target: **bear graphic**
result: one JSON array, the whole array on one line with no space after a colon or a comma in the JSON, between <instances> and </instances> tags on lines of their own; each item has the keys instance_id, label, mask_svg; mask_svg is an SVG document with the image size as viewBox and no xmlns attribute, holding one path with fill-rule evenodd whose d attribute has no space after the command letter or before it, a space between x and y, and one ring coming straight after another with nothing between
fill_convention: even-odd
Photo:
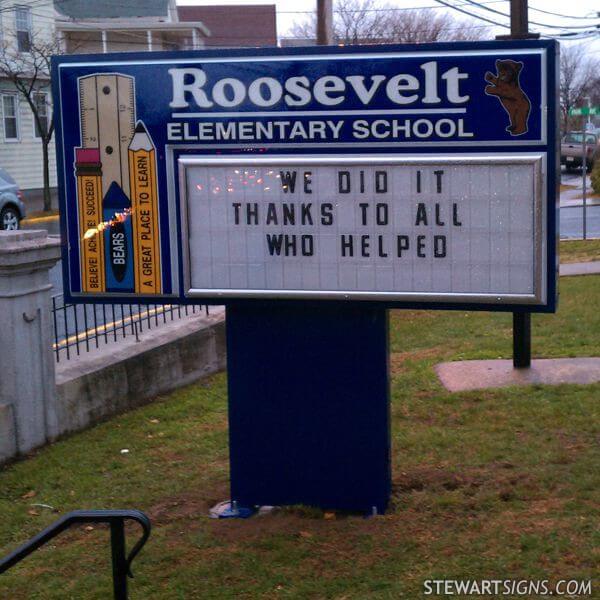
<instances>
[{"instance_id":1,"label":"bear graphic","mask_svg":"<svg viewBox=\"0 0 600 600\"><path fill-rule=\"evenodd\" d=\"M497 76L488 71L485 75L485 79L490 85L485 86L485 93L492 96L496 96L509 116L510 124L506 129L513 136L522 135L528 131L527 123L531 108L531 102L521 88L519 79L523 64L509 59L503 60L497 59L495 63Z\"/></svg>"}]
</instances>

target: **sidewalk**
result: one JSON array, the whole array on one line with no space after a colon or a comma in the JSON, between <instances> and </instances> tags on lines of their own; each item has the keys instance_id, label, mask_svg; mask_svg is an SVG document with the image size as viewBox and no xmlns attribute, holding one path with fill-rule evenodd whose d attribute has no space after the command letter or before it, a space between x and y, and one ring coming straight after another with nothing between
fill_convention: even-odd
<instances>
[{"instance_id":1,"label":"sidewalk","mask_svg":"<svg viewBox=\"0 0 600 600\"><path fill-rule=\"evenodd\" d=\"M564 173L561 173L561 185L571 185L576 186L572 189L565 190L560 193L560 207L579 207L583 205L583 200L581 197L583 193L583 183L581 174L577 175L568 175ZM593 193L589 174L586 177L586 190L587 202L586 200L587 206L600 205L600 198L592 198L588 197Z\"/></svg>"},{"instance_id":2,"label":"sidewalk","mask_svg":"<svg viewBox=\"0 0 600 600\"><path fill-rule=\"evenodd\" d=\"M582 386L600 382L600 358L594 357L580 357L578 358L533 359L529 368L521 369L515 369L511 360L474 360L447 362L436 364L434 369L442 385L451 392L469 391L490 388L500 388L510 386L523 386L539 384L548 385L577 384Z\"/></svg>"},{"instance_id":3,"label":"sidewalk","mask_svg":"<svg viewBox=\"0 0 600 600\"><path fill-rule=\"evenodd\" d=\"M596 274L600 274L600 261L590 261L592 262L570 263L560 264L559 272L560 276L587 275Z\"/></svg>"},{"instance_id":4,"label":"sidewalk","mask_svg":"<svg viewBox=\"0 0 600 600\"><path fill-rule=\"evenodd\" d=\"M27 214L43 212L43 189L36 189L32 190L23 190L24 198L24 203L26 207ZM52 208L54 210L58 210L58 192L57 188L51 188Z\"/></svg>"}]
</instances>

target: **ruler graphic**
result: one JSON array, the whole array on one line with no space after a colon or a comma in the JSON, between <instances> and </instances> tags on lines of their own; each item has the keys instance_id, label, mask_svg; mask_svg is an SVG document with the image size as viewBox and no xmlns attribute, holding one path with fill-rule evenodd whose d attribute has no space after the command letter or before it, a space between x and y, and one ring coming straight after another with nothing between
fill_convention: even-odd
<instances>
[{"instance_id":1,"label":"ruler graphic","mask_svg":"<svg viewBox=\"0 0 600 600\"><path fill-rule=\"evenodd\" d=\"M99 148L102 167L102 190L108 190L113 181L117 182L126 195L130 196L128 165L128 147L134 134L135 124L134 78L129 76L113 74L91 75L79 79L80 108L82 148Z\"/></svg>"}]
</instances>

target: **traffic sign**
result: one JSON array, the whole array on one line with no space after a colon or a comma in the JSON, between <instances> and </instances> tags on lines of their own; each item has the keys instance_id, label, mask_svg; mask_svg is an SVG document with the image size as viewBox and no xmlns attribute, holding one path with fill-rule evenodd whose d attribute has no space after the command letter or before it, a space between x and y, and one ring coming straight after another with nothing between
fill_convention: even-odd
<instances>
[{"instance_id":1,"label":"traffic sign","mask_svg":"<svg viewBox=\"0 0 600 600\"><path fill-rule=\"evenodd\" d=\"M569 115L572 116L600 115L600 106L593 107L581 107L573 108L569 109Z\"/></svg>"}]
</instances>

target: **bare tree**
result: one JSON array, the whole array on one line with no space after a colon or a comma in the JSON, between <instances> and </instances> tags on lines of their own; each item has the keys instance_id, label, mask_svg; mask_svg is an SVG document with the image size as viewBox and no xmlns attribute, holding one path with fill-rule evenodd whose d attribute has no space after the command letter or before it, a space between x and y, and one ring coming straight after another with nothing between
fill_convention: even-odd
<instances>
[{"instance_id":1,"label":"bare tree","mask_svg":"<svg viewBox=\"0 0 600 600\"><path fill-rule=\"evenodd\" d=\"M407 43L418 43L457 40L478 40L490 37L490 31L488 27L478 25L474 22L457 20L446 12L422 9L399 9L377 0L337 0L334 4L334 39L338 44ZM315 15L293 25L290 32L294 38L315 39L316 23Z\"/></svg>"},{"instance_id":2,"label":"bare tree","mask_svg":"<svg viewBox=\"0 0 600 600\"><path fill-rule=\"evenodd\" d=\"M352 44L361 43L365 40L380 41L385 39L387 26L386 14L378 5L377 0L345 0L334 5L334 37L338 43Z\"/></svg>"},{"instance_id":3,"label":"bare tree","mask_svg":"<svg viewBox=\"0 0 600 600\"><path fill-rule=\"evenodd\" d=\"M583 99L587 96L594 98L600 97L600 80L598 73L600 62L590 57L587 52L585 47L581 45L569 46L563 44L561 48L560 61L560 101L564 132L570 128L569 110L574 107L583 104Z\"/></svg>"},{"instance_id":4,"label":"bare tree","mask_svg":"<svg viewBox=\"0 0 600 600\"><path fill-rule=\"evenodd\" d=\"M48 212L51 208L50 176L49 167L49 147L54 131L54 123L51 109L48 101L50 85L50 60L52 55L60 53L60 42L55 39L47 39L35 33L29 38L27 51L21 51L6 42L0 52L0 76L9 80L14 86L20 97L24 99L30 108L34 117L36 132L42 142L43 168L43 194L44 210Z\"/></svg>"},{"instance_id":5,"label":"bare tree","mask_svg":"<svg viewBox=\"0 0 600 600\"><path fill-rule=\"evenodd\" d=\"M489 27L478 25L474 22L457 20L447 13L436 11L415 9L390 12L387 21L387 36L390 41L404 43L417 43L451 41L481 40L490 37Z\"/></svg>"}]
</instances>

